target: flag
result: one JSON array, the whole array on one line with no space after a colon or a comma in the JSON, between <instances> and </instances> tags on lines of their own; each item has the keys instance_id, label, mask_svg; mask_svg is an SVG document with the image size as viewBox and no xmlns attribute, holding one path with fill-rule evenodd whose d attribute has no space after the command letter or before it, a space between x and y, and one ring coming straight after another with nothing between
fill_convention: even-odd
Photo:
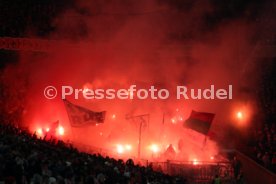
<instances>
[{"instance_id":1,"label":"flag","mask_svg":"<svg viewBox=\"0 0 276 184\"><path fill-rule=\"evenodd\" d=\"M192 111L190 117L184 122L184 126L191 129L203 134L207 135L210 128L215 115L216 114L211 113L201 112Z\"/></svg>"},{"instance_id":2,"label":"flag","mask_svg":"<svg viewBox=\"0 0 276 184\"><path fill-rule=\"evenodd\" d=\"M86 125L95 125L100 123L104 123L106 111L99 112L95 112L80 106L74 104L65 99L64 102L67 112L71 125L71 126L76 127L78 127Z\"/></svg>"},{"instance_id":3,"label":"flag","mask_svg":"<svg viewBox=\"0 0 276 184\"><path fill-rule=\"evenodd\" d=\"M211 130L211 131L208 132L208 137L212 140L216 140L217 138L217 134Z\"/></svg>"}]
</instances>

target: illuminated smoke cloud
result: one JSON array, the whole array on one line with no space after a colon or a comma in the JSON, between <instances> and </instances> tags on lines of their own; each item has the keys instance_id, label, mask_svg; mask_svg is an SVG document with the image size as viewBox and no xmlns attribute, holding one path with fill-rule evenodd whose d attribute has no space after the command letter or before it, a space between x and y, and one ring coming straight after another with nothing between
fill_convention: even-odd
<instances>
[{"instance_id":1,"label":"illuminated smoke cloud","mask_svg":"<svg viewBox=\"0 0 276 184\"><path fill-rule=\"evenodd\" d=\"M58 87L62 85L69 85L79 88L127 88L134 83L144 89L152 85L161 88L166 88L173 92L176 85L183 85L196 88L207 88L212 84L222 88L232 84L234 89L234 102L238 102L245 92L248 97L246 101L251 101L254 96L248 92L254 87L254 76L250 76L252 80L243 83L242 80L255 72L255 57L247 57L251 54L253 37L257 35L255 31L256 25L251 18L250 11L255 11L254 7L244 5L243 10L235 12L235 16L231 16L231 11L216 1L195 2L191 1L172 1L168 2L160 0L154 1L98 1L88 2L83 0L77 2L54 19L52 23L56 30L50 33L49 39L60 39L75 47L59 46L54 52L42 54L20 53L20 62L6 69L8 83L21 84L28 81L24 114L24 122L34 130L42 126L47 126L52 122L60 120L64 127L64 133L69 139L98 147L103 146L121 153L125 150L133 151L132 155L136 155L135 151L138 137L138 129L125 119L125 114L136 115L150 113L150 125L144 132L142 136L143 151L150 156L151 150L147 145L153 145L154 152L160 149L166 149L167 145L172 144L176 147L182 138L188 151L184 159L205 159L213 156L217 151L217 145L212 141L207 141L206 152L199 155L201 147L200 137L193 139L182 126L183 121L188 117L191 110L203 111L217 113L212 130L223 135L223 127L230 121L232 101L184 100L176 100L172 97L168 100L83 100L68 99L75 103L96 111L107 110L106 124L95 127L71 129L62 100L47 100L43 95L44 86L52 85ZM229 15L224 17L216 17L223 10L228 11ZM181 118L176 124L173 118ZM246 18L243 12L249 12ZM24 76L19 78L15 75Z\"/></svg>"}]
</instances>

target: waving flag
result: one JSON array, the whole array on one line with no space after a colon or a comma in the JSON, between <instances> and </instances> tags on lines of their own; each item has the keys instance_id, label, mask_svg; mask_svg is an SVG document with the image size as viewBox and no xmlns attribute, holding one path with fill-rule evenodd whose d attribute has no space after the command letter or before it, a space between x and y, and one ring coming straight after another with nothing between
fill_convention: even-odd
<instances>
[{"instance_id":1,"label":"waving flag","mask_svg":"<svg viewBox=\"0 0 276 184\"><path fill-rule=\"evenodd\" d=\"M184 122L184 126L188 128L192 129L200 133L207 135L210 128L215 115L216 114L211 113L201 112L192 111L190 117Z\"/></svg>"},{"instance_id":2,"label":"waving flag","mask_svg":"<svg viewBox=\"0 0 276 184\"><path fill-rule=\"evenodd\" d=\"M64 102L67 112L71 125L71 126L76 127L78 127L86 125L95 125L100 123L104 123L106 111L99 112L95 112L88 109L74 104L65 99Z\"/></svg>"}]
</instances>

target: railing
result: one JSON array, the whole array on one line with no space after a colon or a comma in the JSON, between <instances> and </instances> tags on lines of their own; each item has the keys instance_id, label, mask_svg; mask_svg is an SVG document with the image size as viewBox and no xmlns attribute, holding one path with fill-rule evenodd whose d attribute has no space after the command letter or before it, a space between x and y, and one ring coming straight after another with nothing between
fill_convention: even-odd
<instances>
[{"instance_id":1,"label":"railing","mask_svg":"<svg viewBox=\"0 0 276 184\"><path fill-rule=\"evenodd\" d=\"M188 161L172 161L168 160L167 162L152 162L148 163L151 164L156 171L161 171L170 175L177 175L187 179L190 181L197 183L208 182L212 181L215 176L217 175L224 181L232 181L234 180L234 176L232 167L230 162L196 162L196 163Z\"/></svg>"},{"instance_id":2,"label":"railing","mask_svg":"<svg viewBox=\"0 0 276 184\"><path fill-rule=\"evenodd\" d=\"M190 161L181 161L169 160L161 162L154 161L150 161L145 159L133 159L135 163L143 166L147 166L151 165L154 170L171 175L175 175L180 176L186 179L192 183L208 183L213 180L213 179L217 174L221 179L223 181L233 181L234 179L233 169L230 162L210 162L196 161L198 162ZM83 152L102 154L100 155L107 156L116 157L112 151L86 145L78 143L78 144L75 143L80 151L85 151Z\"/></svg>"}]
</instances>

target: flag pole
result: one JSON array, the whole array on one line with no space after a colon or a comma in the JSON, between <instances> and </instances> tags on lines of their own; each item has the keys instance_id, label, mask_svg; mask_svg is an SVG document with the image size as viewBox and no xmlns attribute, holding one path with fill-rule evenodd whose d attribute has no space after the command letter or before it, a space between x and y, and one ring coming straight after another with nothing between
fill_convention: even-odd
<instances>
[{"instance_id":1,"label":"flag pole","mask_svg":"<svg viewBox=\"0 0 276 184\"><path fill-rule=\"evenodd\" d=\"M141 146L142 128L143 124L146 123L144 119L142 118L145 116L147 116L148 117L147 122L148 120L147 125L148 127L149 125L149 123L150 119L149 114L141 114L143 115L131 116L126 115L126 119L129 120L129 119L133 121L134 121L134 118L140 118L139 131L138 150L138 159L140 159L141 151Z\"/></svg>"},{"instance_id":2,"label":"flag pole","mask_svg":"<svg viewBox=\"0 0 276 184\"><path fill-rule=\"evenodd\" d=\"M205 137L203 141L202 147L202 151L205 147L207 142L207 136L205 134Z\"/></svg>"},{"instance_id":3,"label":"flag pole","mask_svg":"<svg viewBox=\"0 0 276 184\"><path fill-rule=\"evenodd\" d=\"M163 113L163 117L162 122L163 126L165 123L165 113Z\"/></svg>"},{"instance_id":4,"label":"flag pole","mask_svg":"<svg viewBox=\"0 0 276 184\"><path fill-rule=\"evenodd\" d=\"M140 121L139 133L139 137L138 148L138 159L140 159L141 143L141 133L143 121Z\"/></svg>"}]
</instances>

